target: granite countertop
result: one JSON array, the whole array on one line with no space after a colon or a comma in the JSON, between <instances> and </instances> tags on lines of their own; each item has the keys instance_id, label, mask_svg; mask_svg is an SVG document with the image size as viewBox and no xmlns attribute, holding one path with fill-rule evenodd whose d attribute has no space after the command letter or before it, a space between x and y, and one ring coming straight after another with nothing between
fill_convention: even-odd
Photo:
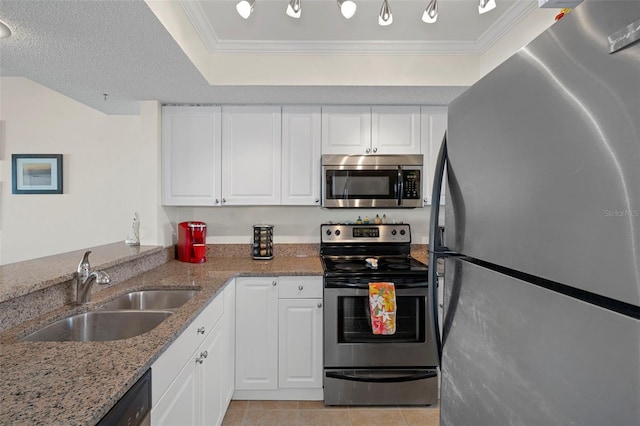
<instances>
[{"instance_id":1,"label":"granite countertop","mask_svg":"<svg viewBox=\"0 0 640 426\"><path fill-rule=\"evenodd\" d=\"M106 245L68 252L36 259L4 265L0 266L0 302L21 296L73 279L79 262L86 250L93 251L89 258L92 269L104 269L136 258L142 255L158 252L165 249L158 246L129 246L119 243L114 243Z\"/></svg>"},{"instance_id":2,"label":"granite countertop","mask_svg":"<svg viewBox=\"0 0 640 426\"><path fill-rule=\"evenodd\" d=\"M95 294L92 302L85 307L65 306L43 316L19 325L0 335L0 365L1 370L0 397L0 424L45 424L90 425L100 420L108 411L147 370L160 355L214 298L231 278L239 276L322 275L322 265L318 256L302 257L277 257L268 261L254 260L248 257L210 257L205 264L192 264L172 261ZM201 290L197 295L150 332L129 339L101 342L20 342L20 338L54 319L93 309L104 302L131 290L169 288L197 288ZM6 295L16 295L16 291L8 291Z\"/></svg>"}]
</instances>

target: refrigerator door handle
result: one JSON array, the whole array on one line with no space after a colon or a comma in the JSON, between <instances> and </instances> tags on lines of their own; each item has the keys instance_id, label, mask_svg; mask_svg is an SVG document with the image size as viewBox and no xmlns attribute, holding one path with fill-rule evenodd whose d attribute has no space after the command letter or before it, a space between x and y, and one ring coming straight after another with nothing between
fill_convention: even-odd
<instances>
[{"instance_id":1,"label":"refrigerator door handle","mask_svg":"<svg viewBox=\"0 0 640 426\"><path fill-rule=\"evenodd\" d=\"M356 372L349 374L346 372L326 372L326 377L344 380L364 382L375 383L394 383L420 380L437 377L437 370L428 370L413 372L410 374L405 375L405 374L390 376L387 374L382 374L376 375L375 371L368 370L360 374Z\"/></svg>"},{"instance_id":2,"label":"refrigerator door handle","mask_svg":"<svg viewBox=\"0 0 640 426\"><path fill-rule=\"evenodd\" d=\"M447 132L445 131L439 153L437 158L432 191L431 203L431 211L429 233L429 258L428 262L429 272L429 283L431 291L431 319L430 323L437 348L439 362L441 365L442 353L442 342L439 330L438 309L438 284L437 263L438 259L456 255L443 245L441 233L441 229L439 225L440 200L446 162L448 161L447 148Z\"/></svg>"}]
</instances>

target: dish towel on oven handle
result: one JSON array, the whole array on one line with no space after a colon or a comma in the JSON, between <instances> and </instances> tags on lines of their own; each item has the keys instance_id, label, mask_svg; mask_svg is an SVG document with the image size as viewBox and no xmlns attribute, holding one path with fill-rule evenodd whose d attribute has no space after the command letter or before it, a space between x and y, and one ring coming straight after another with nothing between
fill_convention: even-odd
<instances>
[{"instance_id":1,"label":"dish towel on oven handle","mask_svg":"<svg viewBox=\"0 0 640 426\"><path fill-rule=\"evenodd\" d=\"M373 334L380 335L391 335L396 333L396 309L395 288L394 283L388 282L371 282L369 285L369 300L371 321Z\"/></svg>"}]
</instances>

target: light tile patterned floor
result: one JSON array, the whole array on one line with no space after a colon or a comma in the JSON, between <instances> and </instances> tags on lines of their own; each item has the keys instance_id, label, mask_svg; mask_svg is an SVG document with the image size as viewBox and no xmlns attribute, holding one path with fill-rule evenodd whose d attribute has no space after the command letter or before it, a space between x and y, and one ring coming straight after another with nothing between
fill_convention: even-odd
<instances>
[{"instance_id":1,"label":"light tile patterned floor","mask_svg":"<svg viewBox=\"0 0 640 426\"><path fill-rule=\"evenodd\" d=\"M344 406L328 407L324 405L322 401L247 401L233 400L230 405L223 422L223 426L252 426L256 425L267 426L279 425L313 426L320 425L335 426L395 426L439 426L439 406L419 407L368 407Z\"/></svg>"}]
</instances>

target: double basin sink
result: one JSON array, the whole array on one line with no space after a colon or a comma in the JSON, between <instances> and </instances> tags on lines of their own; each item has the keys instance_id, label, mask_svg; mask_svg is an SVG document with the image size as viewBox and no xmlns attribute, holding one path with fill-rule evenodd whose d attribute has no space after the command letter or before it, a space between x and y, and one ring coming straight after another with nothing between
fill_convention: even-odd
<instances>
[{"instance_id":1,"label":"double basin sink","mask_svg":"<svg viewBox=\"0 0 640 426\"><path fill-rule=\"evenodd\" d=\"M174 312L178 308L184 304L197 294L198 290L177 290L150 290L129 292L99 306L97 310L71 316L51 323L23 338L22 341L106 341L130 338L148 332L157 326Z\"/></svg>"}]
</instances>

